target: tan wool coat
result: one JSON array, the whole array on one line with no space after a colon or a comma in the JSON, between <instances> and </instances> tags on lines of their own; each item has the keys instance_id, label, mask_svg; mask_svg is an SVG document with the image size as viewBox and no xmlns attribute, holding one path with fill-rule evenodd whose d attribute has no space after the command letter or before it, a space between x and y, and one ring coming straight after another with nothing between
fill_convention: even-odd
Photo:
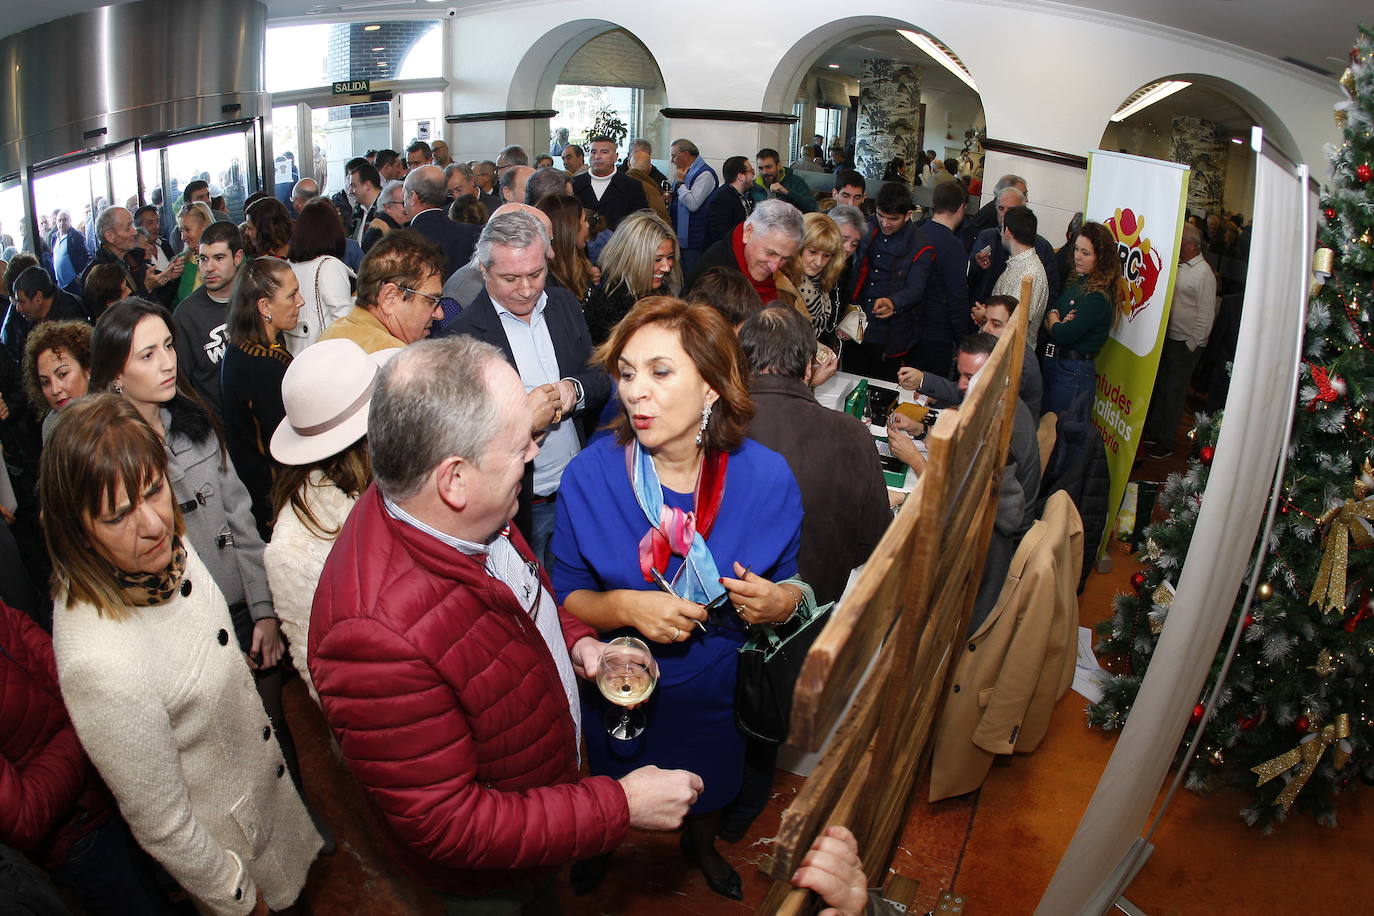
<instances>
[{"instance_id":1,"label":"tan wool coat","mask_svg":"<svg viewBox=\"0 0 1374 916\"><path fill-rule=\"evenodd\" d=\"M252 911L259 889L272 910L288 907L298 897L321 841L285 767L280 749L234 633L228 607L190 543L182 592L164 605L136 608L123 621L98 616L94 607L59 597L54 616L54 648L62 694L82 745L116 798L136 840L166 868L206 913L241 916Z\"/></svg>"},{"instance_id":2,"label":"tan wool coat","mask_svg":"<svg viewBox=\"0 0 1374 916\"><path fill-rule=\"evenodd\" d=\"M1083 525L1068 494L1061 490L1050 497L1042 516L1025 535L1014 556L996 607L961 647L954 678L936 729L929 793L930 802L973 791L982 784L996 756L1034 751L1046 734L1054 706L1071 684L1075 667L1078 608L1076 590L1083 560Z\"/></svg>"}]
</instances>

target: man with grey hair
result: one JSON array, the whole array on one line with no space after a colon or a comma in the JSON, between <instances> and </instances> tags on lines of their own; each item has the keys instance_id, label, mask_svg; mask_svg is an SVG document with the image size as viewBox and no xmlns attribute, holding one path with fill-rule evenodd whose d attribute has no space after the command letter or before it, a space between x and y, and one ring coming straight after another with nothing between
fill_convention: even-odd
<instances>
[{"instance_id":1,"label":"man with grey hair","mask_svg":"<svg viewBox=\"0 0 1374 916\"><path fill-rule=\"evenodd\" d=\"M972 218L966 221L965 243L970 246L979 233L1000 223L996 207L999 194L1008 187L1015 187L1027 197L1023 203L1028 203L1028 187L1023 177L1013 174L1002 175L993 187L991 197Z\"/></svg>"},{"instance_id":2,"label":"man with grey hair","mask_svg":"<svg viewBox=\"0 0 1374 916\"><path fill-rule=\"evenodd\" d=\"M670 147L670 159L675 169L675 178L669 205L671 223L679 238L684 273L690 273L708 245L708 215L707 202L719 184L719 176L700 155L698 147L688 138L674 140Z\"/></svg>"},{"instance_id":3,"label":"man with grey hair","mask_svg":"<svg viewBox=\"0 0 1374 916\"><path fill-rule=\"evenodd\" d=\"M524 210L495 214L482 229L474 257L484 281L484 290L443 333L471 336L496 346L518 372L529 396L533 429L543 437L540 455L527 467L516 524L527 534L537 557L544 558L552 536L557 494L563 470L583 446L610 394L610 378L599 366L589 365L593 342L577 298L565 289L546 286L551 248L549 233L543 222Z\"/></svg>"},{"instance_id":4,"label":"man with grey hair","mask_svg":"<svg viewBox=\"0 0 1374 916\"><path fill-rule=\"evenodd\" d=\"M781 200L766 200L756 204L750 216L727 236L705 250L686 286L689 291L704 274L713 267L724 267L741 272L747 277L765 306L777 302L804 310L805 306L798 291L780 268L800 247L804 231L803 216L797 208Z\"/></svg>"},{"instance_id":5,"label":"man with grey hair","mask_svg":"<svg viewBox=\"0 0 1374 916\"><path fill-rule=\"evenodd\" d=\"M480 265L473 259L453 273L444 284L443 295L456 301L461 308L467 308L483 291L485 286ZM544 227L547 235L552 239L552 224L548 215L534 207L523 203L501 205L492 215L494 216L514 212L527 212L540 221Z\"/></svg>"},{"instance_id":6,"label":"man with grey hair","mask_svg":"<svg viewBox=\"0 0 1374 916\"><path fill-rule=\"evenodd\" d=\"M1018 185L1010 184L996 193L993 202L997 224L980 232L974 242L969 262L968 279L970 294L974 302L984 302L993 292L993 287L1005 269L1007 261L1011 253L1002 238L1005 215L1009 209L1027 205L1027 194ZM1033 247L1044 268L1048 289L1048 302L1056 301L1063 285L1058 274L1054 248L1043 236L1035 234Z\"/></svg>"},{"instance_id":7,"label":"man with grey hair","mask_svg":"<svg viewBox=\"0 0 1374 916\"><path fill-rule=\"evenodd\" d=\"M299 216L305 205L320 195L318 183L313 178L303 178L294 185L291 194L291 204L295 214Z\"/></svg>"},{"instance_id":8,"label":"man with grey hair","mask_svg":"<svg viewBox=\"0 0 1374 916\"><path fill-rule=\"evenodd\" d=\"M387 845L403 867L440 896L448 913L557 913L554 878L561 863L611 852L631 828L675 830L704 786L688 771L640 767L619 780L578 773L580 722L577 677L595 681L605 646L592 628L558 608L548 579L519 531L509 526L525 465L537 454L523 385L496 348L473 339L419 342L396 355L378 375L368 414L368 447L376 483L362 495L334 544L315 593L308 656L320 703L345 761L380 813Z\"/></svg>"},{"instance_id":9,"label":"man with grey hair","mask_svg":"<svg viewBox=\"0 0 1374 916\"><path fill-rule=\"evenodd\" d=\"M536 169L527 180L525 194L521 201L530 204L535 204L546 195L572 195L571 178L564 170L549 167Z\"/></svg>"},{"instance_id":10,"label":"man with grey hair","mask_svg":"<svg viewBox=\"0 0 1374 916\"><path fill-rule=\"evenodd\" d=\"M465 195L477 196L479 193L472 168L462 163L453 162L444 167L444 171L448 198L451 201Z\"/></svg>"},{"instance_id":11,"label":"man with grey hair","mask_svg":"<svg viewBox=\"0 0 1374 916\"><path fill-rule=\"evenodd\" d=\"M477 226L453 221L447 217L447 189L443 170L434 165L425 165L411 170L404 181L404 202L410 228L438 246L445 254L447 266L442 278L444 280L471 258L480 230ZM445 314L445 322L452 320L456 315Z\"/></svg>"},{"instance_id":12,"label":"man with grey hair","mask_svg":"<svg viewBox=\"0 0 1374 916\"><path fill-rule=\"evenodd\" d=\"M386 181L377 197L374 217L364 229L361 245L363 252L370 251L371 247L384 236L393 230L407 226L409 222L404 203L404 182L400 180Z\"/></svg>"},{"instance_id":13,"label":"man with grey hair","mask_svg":"<svg viewBox=\"0 0 1374 916\"><path fill-rule=\"evenodd\" d=\"M489 215L503 203L496 185L497 180L495 163L488 160L477 161L472 165L474 180L477 187L479 200L486 208Z\"/></svg>"},{"instance_id":14,"label":"man with grey hair","mask_svg":"<svg viewBox=\"0 0 1374 916\"><path fill-rule=\"evenodd\" d=\"M80 280L83 289L90 271L98 265L112 263L120 266L133 295L146 298L149 294L145 282L147 263L143 251L138 245L138 231L131 212L124 207L112 206L100 211L95 222L95 238L99 241L94 256L82 272Z\"/></svg>"}]
</instances>

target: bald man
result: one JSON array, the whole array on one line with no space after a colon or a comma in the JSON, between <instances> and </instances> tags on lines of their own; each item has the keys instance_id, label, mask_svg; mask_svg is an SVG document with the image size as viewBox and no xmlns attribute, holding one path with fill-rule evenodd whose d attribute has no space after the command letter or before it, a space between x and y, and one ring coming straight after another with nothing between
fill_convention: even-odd
<instances>
[{"instance_id":1,"label":"bald man","mask_svg":"<svg viewBox=\"0 0 1374 916\"><path fill-rule=\"evenodd\" d=\"M443 295L454 299L464 308L471 304L485 288L480 269L475 263L468 263L454 272L444 284ZM540 220L552 238L552 223L547 214L535 207L521 203L507 203L495 209L491 215L494 217L501 214L520 211L530 213Z\"/></svg>"},{"instance_id":2,"label":"bald man","mask_svg":"<svg viewBox=\"0 0 1374 916\"><path fill-rule=\"evenodd\" d=\"M303 178L294 185L291 195L291 204L297 216L301 213L305 205L318 196L320 192L318 184L313 178Z\"/></svg>"}]
</instances>

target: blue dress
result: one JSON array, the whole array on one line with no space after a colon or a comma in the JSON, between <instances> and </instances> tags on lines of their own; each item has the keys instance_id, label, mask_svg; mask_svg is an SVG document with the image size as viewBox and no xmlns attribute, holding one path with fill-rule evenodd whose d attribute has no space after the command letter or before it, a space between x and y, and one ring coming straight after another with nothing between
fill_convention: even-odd
<instances>
[{"instance_id":1,"label":"blue dress","mask_svg":"<svg viewBox=\"0 0 1374 916\"><path fill-rule=\"evenodd\" d=\"M652 698L640 708L648 720L643 734L627 742L609 737L601 722L608 705L593 683L582 682L583 720L591 773L618 778L645 764L696 772L706 785L692 812L718 811L738 794L743 777L745 740L733 721L733 700L739 649L747 638L742 628L708 625L705 633L697 627L690 638L670 645L646 640L659 665L660 678ZM566 467L560 485L553 545L552 579L559 603L576 590L654 589L640 574L637 544L650 527L632 492L623 448L609 435L591 443ZM803 512L799 488L785 458L748 438L730 456L721 508L707 543L721 575L733 577L735 560L774 582L795 576ZM694 496L663 488L665 505L692 511ZM674 555L665 576L672 582L683 561ZM605 634L607 639L622 635L643 636L631 627Z\"/></svg>"}]
</instances>

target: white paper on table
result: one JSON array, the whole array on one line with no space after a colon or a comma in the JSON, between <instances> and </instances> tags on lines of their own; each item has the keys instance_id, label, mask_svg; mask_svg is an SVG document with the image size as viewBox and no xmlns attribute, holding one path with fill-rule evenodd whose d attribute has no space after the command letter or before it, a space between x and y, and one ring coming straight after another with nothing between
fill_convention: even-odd
<instances>
[{"instance_id":1,"label":"white paper on table","mask_svg":"<svg viewBox=\"0 0 1374 916\"><path fill-rule=\"evenodd\" d=\"M1106 673L1098 663L1092 647L1093 633L1089 627L1078 627L1078 636L1076 666L1071 688L1094 704L1100 702L1103 696L1103 688L1100 680Z\"/></svg>"}]
</instances>

